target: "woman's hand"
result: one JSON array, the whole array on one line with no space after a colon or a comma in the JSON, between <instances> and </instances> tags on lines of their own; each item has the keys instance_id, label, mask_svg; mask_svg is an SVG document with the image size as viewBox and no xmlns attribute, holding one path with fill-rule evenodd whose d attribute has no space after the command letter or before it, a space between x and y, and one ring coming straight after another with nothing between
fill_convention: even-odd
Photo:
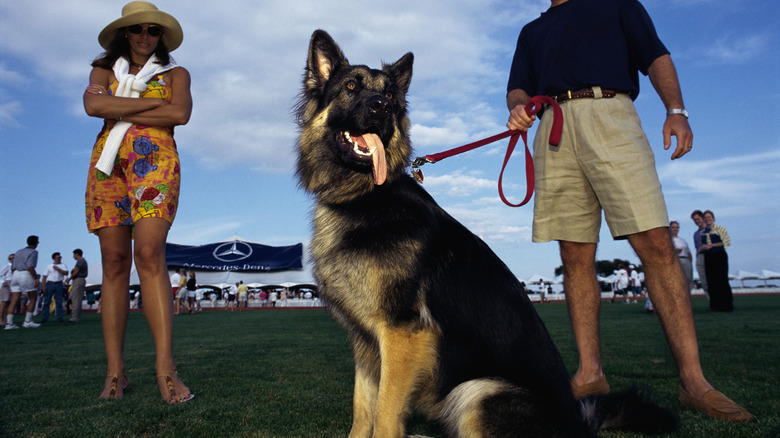
<instances>
[{"instance_id":1,"label":"woman's hand","mask_svg":"<svg viewBox=\"0 0 780 438\"><path fill-rule=\"evenodd\" d=\"M105 86L97 84L91 84L86 88L85 92L90 94L103 95L108 95L108 91Z\"/></svg>"}]
</instances>

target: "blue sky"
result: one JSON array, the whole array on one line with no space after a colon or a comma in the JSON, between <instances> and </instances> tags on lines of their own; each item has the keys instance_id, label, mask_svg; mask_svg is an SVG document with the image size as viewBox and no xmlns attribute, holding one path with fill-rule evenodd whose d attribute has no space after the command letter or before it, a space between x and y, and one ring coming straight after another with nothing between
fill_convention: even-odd
<instances>
[{"instance_id":1,"label":"blue sky","mask_svg":"<svg viewBox=\"0 0 780 438\"><path fill-rule=\"evenodd\" d=\"M168 240L179 244L202 244L238 236L272 246L309 241L311 199L297 188L293 171L297 130L290 111L300 87L310 34L318 27L329 31L352 63L378 66L382 60L392 62L411 50L416 56L410 95L412 138L417 155L438 152L503 131L507 115L504 98L509 65L519 29L549 6L548 0L487 1L451 0L447 2L247 1L193 2L182 0L157 1L157 7L177 17L184 30L184 43L172 56L191 72L194 109L190 123L176 129L183 171L181 205ZM654 151L671 219L681 221L681 235L690 243L694 228L688 216L693 209L712 209L731 235L730 271L780 271L778 219L780 215L780 137L778 133L780 6L776 1L648 0L644 3L676 64L695 137L693 152L674 162L662 147L663 106L645 77L636 105ZM85 115L81 101L92 59L101 52L96 36L105 25L119 16L124 1L89 0L16 2L0 0L0 192L0 253L8 254L22 247L28 234L41 236L39 270L44 269L53 251L62 251L71 267L70 251L79 246L95 269L89 280L99 282L99 240L85 231L83 197L90 151L102 122ZM484 239L522 280L536 274L551 276L559 261L556 243L530 243L532 207L510 208L502 204L495 189L506 141L425 167L425 187L444 208ZM638 260L627 243L613 241L603 226L598 258ZM522 155L514 157L505 176L505 191L519 200L525 192Z\"/></svg>"}]
</instances>

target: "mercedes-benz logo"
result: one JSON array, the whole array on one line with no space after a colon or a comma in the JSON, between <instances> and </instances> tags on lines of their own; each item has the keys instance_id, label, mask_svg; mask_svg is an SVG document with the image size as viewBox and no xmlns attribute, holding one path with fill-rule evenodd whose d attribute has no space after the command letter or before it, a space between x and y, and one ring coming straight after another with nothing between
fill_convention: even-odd
<instances>
[{"instance_id":1,"label":"mercedes-benz logo","mask_svg":"<svg viewBox=\"0 0 780 438\"><path fill-rule=\"evenodd\" d=\"M252 254L252 247L248 244L243 242L236 241L232 242L227 242L216 247L212 255L217 259L223 262L234 262L246 259Z\"/></svg>"}]
</instances>

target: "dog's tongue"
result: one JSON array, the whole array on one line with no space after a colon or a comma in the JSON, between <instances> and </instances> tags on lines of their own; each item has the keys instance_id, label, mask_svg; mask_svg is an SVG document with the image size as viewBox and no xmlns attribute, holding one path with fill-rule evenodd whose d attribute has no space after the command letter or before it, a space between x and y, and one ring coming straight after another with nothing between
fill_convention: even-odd
<instances>
[{"instance_id":1,"label":"dog's tongue","mask_svg":"<svg viewBox=\"0 0 780 438\"><path fill-rule=\"evenodd\" d=\"M373 150L372 156L374 181L375 185L381 185L385 182L387 173L385 153L381 139L377 135L368 133L361 136L359 141L366 144L365 145L368 150Z\"/></svg>"}]
</instances>

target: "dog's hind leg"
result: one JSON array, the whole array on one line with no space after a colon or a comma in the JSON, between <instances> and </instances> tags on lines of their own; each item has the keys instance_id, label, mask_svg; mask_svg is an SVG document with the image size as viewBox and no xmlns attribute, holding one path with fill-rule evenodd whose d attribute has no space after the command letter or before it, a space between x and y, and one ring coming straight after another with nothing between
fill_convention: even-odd
<instances>
[{"instance_id":1,"label":"dog's hind leg","mask_svg":"<svg viewBox=\"0 0 780 438\"><path fill-rule=\"evenodd\" d=\"M436 346L438 345L439 335L430 330L412 330L408 328L383 326L379 329L378 334L381 362L380 382L374 426L374 438L396 438L404 436L405 420L410 410L410 397L424 376L430 376L437 362Z\"/></svg>"}]
</instances>

